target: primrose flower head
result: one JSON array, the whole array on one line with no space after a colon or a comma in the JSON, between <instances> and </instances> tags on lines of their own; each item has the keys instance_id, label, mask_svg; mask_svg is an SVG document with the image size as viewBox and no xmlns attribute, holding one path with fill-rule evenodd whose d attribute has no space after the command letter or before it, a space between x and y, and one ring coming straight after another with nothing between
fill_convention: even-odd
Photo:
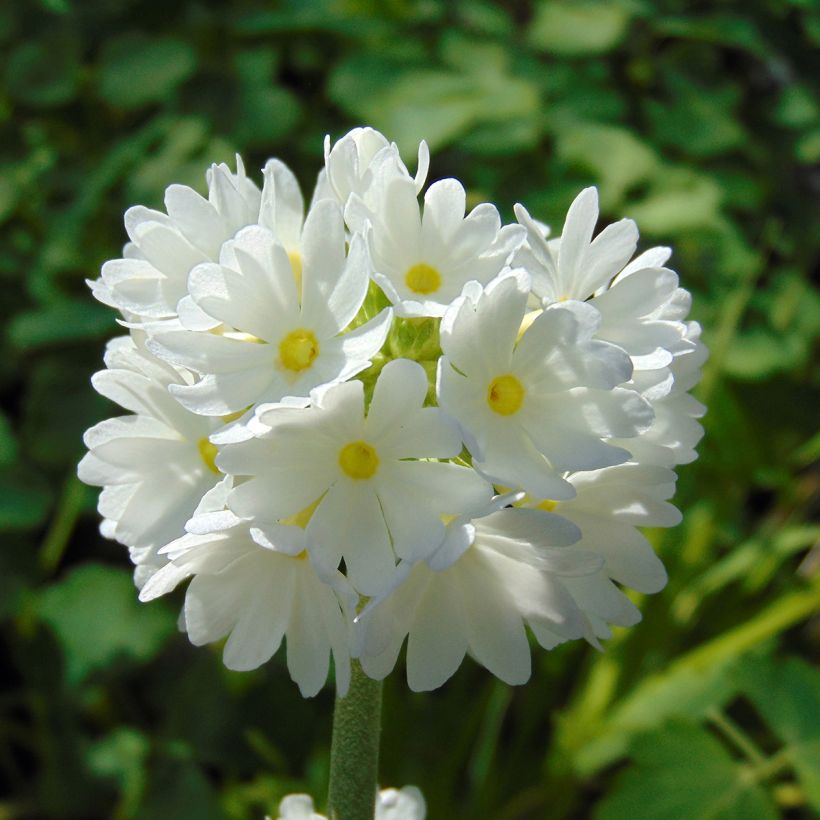
<instances>
[{"instance_id":1,"label":"primrose flower head","mask_svg":"<svg viewBox=\"0 0 820 820\"><path fill-rule=\"evenodd\" d=\"M530 675L529 631L544 649L580 637L599 647L613 625L634 625L641 615L618 585L651 594L665 585L666 573L639 527L676 525L673 467L694 458L704 408L690 396L706 355L697 323L686 321L690 298L668 265L669 249L653 248L632 259L639 236L632 220L617 221L596 235L597 191L581 191L556 238L519 204L516 224L503 225L497 206L485 202L467 213L465 187L453 178L426 184L430 156L422 142L412 178L393 143L372 128L360 128L325 146L325 163L308 209L296 178L280 159L268 160L258 188L238 160L236 173L216 165L208 175L208 199L178 185L168 188L165 213L131 208L125 219L133 243L90 284L96 297L119 310L130 335L112 343L93 386L127 413L89 429L79 475L101 488L102 532L129 548L142 601L149 601L187 582L182 625L195 645L226 639L223 660L232 670L252 669L280 652L303 696L316 694L331 672L341 693L349 685L351 657L374 679L392 671L406 638L408 685L421 691L443 685L468 655L507 683L522 684ZM386 793L382 817L422 817L424 807L402 791ZM317 817L308 797L293 796L282 803L281 816Z\"/></svg>"}]
</instances>

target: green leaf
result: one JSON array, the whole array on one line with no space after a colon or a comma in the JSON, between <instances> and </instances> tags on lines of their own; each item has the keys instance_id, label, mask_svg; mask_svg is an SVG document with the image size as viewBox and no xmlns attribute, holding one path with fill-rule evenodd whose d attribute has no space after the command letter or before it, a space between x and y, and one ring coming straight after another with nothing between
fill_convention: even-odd
<instances>
[{"instance_id":1,"label":"green leaf","mask_svg":"<svg viewBox=\"0 0 820 820\"><path fill-rule=\"evenodd\" d=\"M116 779L120 790L120 801L117 816L134 817L146 787L147 777L146 766L150 749L150 743L147 737L137 730L127 727L118 727L107 736L91 745L86 754L86 761L90 770L99 776Z\"/></svg>"},{"instance_id":2,"label":"green leaf","mask_svg":"<svg viewBox=\"0 0 820 820\"><path fill-rule=\"evenodd\" d=\"M18 448L16 438L8 417L4 412L0 411L0 468L6 467L14 462L17 456Z\"/></svg>"},{"instance_id":3,"label":"green leaf","mask_svg":"<svg viewBox=\"0 0 820 820\"><path fill-rule=\"evenodd\" d=\"M238 144L253 147L257 146L263 148L269 144L281 139L295 129L301 117L301 108L297 97L287 90L272 84L264 85L257 84L245 87L240 98L235 120L236 124L233 135Z\"/></svg>"},{"instance_id":4,"label":"green leaf","mask_svg":"<svg viewBox=\"0 0 820 820\"><path fill-rule=\"evenodd\" d=\"M784 744L809 803L820 811L820 672L798 658L789 658L779 662L771 658L752 659L744 665L742 676L742 688L757 710Z\"/></svg>"},{"instance_id":5,"label":"green leaf","mask_svg":"<svg viewBox=\"0 0 820 820\"><path fill-rule=\"evenodd\" d=\"M709 177L684 168L659 174L651 190L646 197L626 208L627 215L636 220L643 232L658 235L678 235L687 233L695 229L713 226L717 220L721 197L720 187Z\"/></svg>"},{"instance_id":6,"label":"green leaf","mask_svg":"<svg viewBox=\"0 0 820 820\"><path fill-rule=\"evenodd\" d=\"M814 613L820 604L820 582L808 588L782 596L760 612L721 635L679 657L663 672L647 677L610 710L605 723L591 740L576 753L574 764L579 771L589 774L596 771L624 754L632 737L640 732L653 729L669 718L699 718L705 716L709 709L722 706L736 695L740 683L735 673L741 658L761 643Z\"/></svg>"},{"instance_id":7,"label":"green leaf","mask_svg":"<svg viewBox=\"0 0 820 820\"><path fill-rule=\"evenodd\" d=\"M175 630L175 617L165 605L143 605L139 603L130 572L106 565L88 563L75 568L61 580L42 591L37 599L36 610L40 618L51 627L63 649L66 675L69 682L76 685L93 672L108 667L118 660L123 659L145 663L158 654Z\"/></svg>"},{"instance_id":8,"label":"green leaf","mask_svg":"<svg viewBox=\"0 0 820 820\"><path fill-rule=\"evenodd\" d=\"M26 530L39 526L45 519L50 507L53 494L47 482L39 475L27 469L16 467L0 471L0 530Z\"/></svg>"},{"instance_id":9,"label":"green leaf","mask_svg":"<svg viewBox=\"0 0 820 820\"><path fill-rule=\"evenodd\" d=\"M599 183L603 208L613 208L618 205L631 187L652 177L659 165L658 157L652 148L629 131L620 127L581 122L574 122L561 127L558 131L555 150L562 161L592 174Z\"/></svg>"},{"instance_id":10,"label":"green leaf","mask_svg":"<svg viewBox=\"0 0 820 820\"><path fill-rule=\"evenodd\" d=\"M542 0L537 7L534 19L528 33L529 42L537 49L556 55L582 56L606 53L616 47L625 36L630 19L629 13L623 8L613 3L595 2L591 0Z\"/></svg>"},{"instance_id":11,"label":"green leaf","mask_svg":"<svg viewBox=\"0 0 820 820\"><path fill-rule=\"evenodd\" d=\"M128 33L109 40L103 49L99 72L101 97L113 107L128 109L141 107L147 104L163 101L183 82L193 74L197 65L196 53L188 42L170 37L149 37L136 33Z\"/></svg>"},{"instance_id":12,"label":"green leaf","mask_svg":"<svg viewBox=\"0 0 820 820\"><path fill-rule=\"evenodd\" d=\"M686 723L672 723L655 732L642 736L634 742L631 755L635 763L617 779L614 789L598 806L594 814L595 820L622 820L626 818L661 820L777 820L780 816L765 790L755 782L748 768L736 763L721 744L702 728Z\"/></svg>"},{"instance_id":13,"label":"green leaf","mask_svg":"<svg viewBox=\"0 0 820 820\"><path fill-rule=\"evenodd\" d=\"M693 83L670 71L666 82L668 101L646 100L646 110L656 142L661 146L671 148L693 157L709 157L724 154L743 145L747 140L748 136L739 121L736 111L740 96L740 89L733 85L716 85L707 89Z\"/></svg>"},{"instance_id":14,"label":"green leaf","mask_svg":"<svg viewBox=\"0 0 820 820\"><path fill-rule=\"evenodd\" d=\"M727 349L723 365L724 372L736 378L756 381L771 378L775 373L797 369L809 358L809 347L805 340L793 332L777 332L767 327L753 327L738 332Z\"/></svg>"},{"instance_id":15,"label":"green leaf","mask_svg":"<svg viewBox=\"0 0 820 820\"><path fill-rule=\"evenodd\" d=\"M182 755L177 755L177 759L166 757L158 759L150 771L150 785L136 816L143 820L166 820L170 818L177 820L224 820L224 813L220 811L218 798L212 786L199 767L192 760L182 759Z\"/></svg>"},{"instance_id":16,"label":"green leaf","mask_svg":"<svg viewBox=\"0 0 820 820\"><path fill-rule=\"evenodd\" d=\"M111 310L87 298L82 301L74 301L66 300L33 310L21 312L14 317L8 331L10 340L15 347L25 350L79 340L103 338L111 333L113 319Z\"/></svg>"},{"instance_id":17,"label":"green leaf","mask_svg":"<svg viewBox=\"0 0 820 820\"><path fill-rule=\"evenodd\" d=\"M675 17L658 17L653 23L654 28L662 37L677 37L741 49L765 60L772 56L772 50L761 34L755 19L750 15L745 15L726 13L716 13L711 15L695 15Z\"/></svg>"},{"instance_id":18,"label":"green leaf","mask_svg":"<svg viewBox=\"0 0 820 820\"><path fill-rule=\"evenodd\" d=\"M80 69L75 42L68 31L47 36L40 40L21 44L9 55L6 72L7 84L11 96L24 103L38 107L56 107L71 101L75 95L79 84Z\"/></svg>"},{"instance_id":19,"label":"green leaf","mask_svg":"<svg viewBox=\"0 0 820 820\"><path fill-rule=\"evenodd\" d=\"M333 99L348 111L394 138L403 151L414 152L420 140L425 139L432 150L452 142L478 123L503 123L536 115L540 102L537 86L529 80L510 74L504 51L492 46L470 44L459 38L459 48L454 48L452 39L445 40L444 57L452 64L457 64L455 69L412 67L371 57L355 58L341 64L331 77L330 92ZM481 59L465 52L477 49Z\"/></svg>"}]
</instances>

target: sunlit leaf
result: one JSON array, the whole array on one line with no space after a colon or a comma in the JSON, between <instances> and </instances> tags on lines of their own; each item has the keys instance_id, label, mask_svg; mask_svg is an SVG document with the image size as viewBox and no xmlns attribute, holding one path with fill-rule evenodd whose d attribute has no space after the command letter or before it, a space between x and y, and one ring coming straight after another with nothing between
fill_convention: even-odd
<instances>
[{"instance_id":1,"label":"sunlit leaf","mask_svg":"<svg viewBox=\"0 0 820 820\"><path fill-rule=\"evenodd\" d=\"M104 669L120 659L146 663L158 653L175 629L175 617L168 607L162 604L143 605L139 603L130 573L124 570L100 564L86 563L74 569L59 581L43 590L38 597L36 609L40 617L54 632L63 649L66 677L73 684L79 683L94 671Z\"/></svg>"},{"instance_id":2,"label":"sunlit leaf","mask_svg":"<svg viewBox=\"0 0 820 820\"><path fill-rule=\"evenodd\" d=\"M733 760L726 749L704 729L692 724L674 723L637 739L631 751L634 764L619 777L612 792L600 803L594 815L595 820L622 820L626 818L653 820L776 820L781 816L764 789L751 777L747 767Z\"/></svg>"},{"instance_id":3,"label":"sunlit leaf","mask_svg":"<svg viewBox=\"0 0 820 820\"><path fill-rule=\"evenodd\" d=\"M820 672L796 657L777 662L769 657L745 664L742 677L744 693L751 699L757 710L784 744L808 800L815 809L820 810Z\"/></svg>"},{"instance_id":4,"label":"sunlit leaf","mask_svg":"<svg viewBox=\"0 0 820 820\"><path fill-rule=\"evenodd\" d=\"M100 94L110 105L120 108L135 108L167 98L178 85L190 77L196 69L197 59L196 54L189 42L171 37L150 37L135 33L121 35L106 42L102 55L100 69Z\"/></svg>"},{"instance_id":5,"label":"sunlit leaf","mask_svg":"<svg viewBox=\"0 0 820 820\"><path fill-rule=\"evenodd\" d=\"M625 8L614 3L596 2L592 0L542 0L537 7L536 14L528 33L528 39L536 48L557 55L587 55L604 53L615 47L624 38L630 18L629 12Z\"/></svg>"}]
</instances>

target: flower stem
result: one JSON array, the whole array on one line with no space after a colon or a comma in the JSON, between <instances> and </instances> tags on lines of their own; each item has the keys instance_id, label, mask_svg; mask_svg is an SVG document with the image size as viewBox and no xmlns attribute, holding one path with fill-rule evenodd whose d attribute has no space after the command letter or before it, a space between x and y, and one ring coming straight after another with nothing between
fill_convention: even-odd
<instances>
[{"instance_id":1,"label":"flower stem","mask_svg":"<svg viewBox=\"0 0 820 820\"><path fill-rule=\"evenodd\" d=\"M382 682L373 680L366 676L357 660L352 660L350 685L347 695L343 698L337 697L335 705L331 749L328 811L330 820L373 820L376 800L381 722Z\"/></svg>"}]
</instances>

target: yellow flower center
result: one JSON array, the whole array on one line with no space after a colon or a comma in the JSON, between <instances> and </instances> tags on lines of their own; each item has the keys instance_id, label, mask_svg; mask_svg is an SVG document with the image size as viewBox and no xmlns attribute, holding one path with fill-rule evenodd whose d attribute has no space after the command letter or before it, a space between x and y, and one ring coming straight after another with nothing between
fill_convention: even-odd
<instances>
[{"instance_id":1,"label":"yellow flower center","mask_svg":"<svg viewBox=\"0 0 820 820\"><path fill-rule=\"evenodd\" d=\"M558 506L559 502L550 499L546 499L539 502L536 506L536 508L544 511L551 512Z\"/></svg>"},{"instance_id":2,"label":"yellow flower center","mask_svg":"<svg viewBox=\"0 0 820 820\"><path fill-rule=\"evenodd\" d=\"M441 275L437 269L425 263L417 263L408 269L405 275L405 282L408 288L413 292L418 294L425 295L432 293L438 290L441 284Z\"/></svg>"},{"instance_id":3,"label":"yellow flower center","mask_svg":"<svg viewBox=\"0 0 820 820\"><path fill-rule=\"evenodd\" d=\"M288 251L288 257L292 270L297 289L297 293L301 295L302 281L302 259L300 253L297 251Z\"/></svg>"},{"instance_id":4,"label":"yellow flower center","mask_svg":"<svg viewBox=\"0 0 820 820\"><path fill-rule=\"evenodd\" d=\"M355 441L347 444L339 452L339 463L344 473L351 478L358 480L369 479L376 473L379 463L378 455L373 447L364 441Z\"/></svg>"},{"instance_id":5,"label":"yellow flower center","mask_svg":"<svg viewBox=\"0 0 820 820\"><path fill-rule=\"evenodd\" d=\"M309 368L319 354L319 344L315 335L311 330L300 328L287 334L279 344L279 358L283 367L294 372L300 372Z\"/></svg>"},{"instance_id":6,"label":"yellow flower center","mask_svg":"<svg viewBox=\"0 0 820 820\"><path fill-rule=\"evenodd\" d=\"M198 442L198 451L203 462L211 472L218 475L220 472L215 463L215 459L218 453L218 447L210 442L207 437L203 437Z\"/></svg>"},{"instance_id":7,"label":"yellow flower center","mask_svg":"<svg viewBox=\"0 0 820 820\"><path fill-rule=\"evenodd\" d=\"M519 411L524 401L525 391L519 379L510 373L495 377L490 383L487 392L487 401L492 411L505 416L512 415Z\"/></svg>"}]
</instances>

